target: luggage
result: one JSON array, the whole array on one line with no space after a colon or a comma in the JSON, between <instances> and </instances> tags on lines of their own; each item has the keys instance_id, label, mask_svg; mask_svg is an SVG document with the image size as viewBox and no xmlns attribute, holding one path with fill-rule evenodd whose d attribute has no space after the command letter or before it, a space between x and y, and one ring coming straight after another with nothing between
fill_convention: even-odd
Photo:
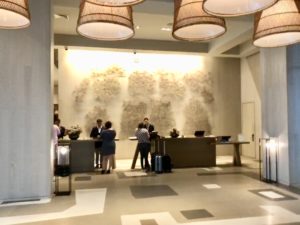
<instances>
[{"instance_id":1,"label":"luggage","mask_svg":"<svg viewBox=\"0 0 300 225\"><path fill-rule=\"evenodd\" d=\"M154 169L155 173L162 173L163 171L163 166L162 162L163 164L162 159L163 157L160 155L155 155L155 161L154 165L155 163L155 167Z\"/></svg>"},{"instance_id":2,"label":"luggage","mask_svg":"<svg viewBox=\"0 0 300 225\"><path fill-rule=\"evenodd\" d=\"M171 158L167 153L166 155L165 145L165 141L163 141L163 152L164 156L163 154L162 158L163 172L168 172L168 173L172 172L172 169Z\"/></svg>"},{"instance_id":3,"label":"luggage","mask_svg":"<svg viewBox=\"0 0 300 225\"><path fill-rule=\"evenodd\" d=\"M154 173L155 169L155 156L158 154L154 153L151 153L151 171L153 171Z\"/></svg>"},{"instance_id":4,"label":"luggage","mask_svg":"<svg viewBox=\"0 0 300 225\"><path fill-rule=\"evenodd\" d=\"M163 168L163 172L167 172L168 173L172 172L171 159L171 157L167 154L166 154L162 156L162 162Z\"/></svg>"}]
</instances>

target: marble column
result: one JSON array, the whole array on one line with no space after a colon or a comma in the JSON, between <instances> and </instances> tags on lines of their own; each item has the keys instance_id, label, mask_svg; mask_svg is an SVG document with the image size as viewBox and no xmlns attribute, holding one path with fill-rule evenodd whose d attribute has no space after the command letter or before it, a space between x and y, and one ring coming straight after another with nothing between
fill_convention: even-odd
<instances>
[{"instance_id":1,"label":"marble column","mask_svg":"<svg viewBox=\"0 0 300 225\"><path fill-rule=\"evenodd\" d=\"M289 174L289 155L288 120L288 113L287 80L286 49L284 46L283 48L261 49L262 83L262 133L263 137L273 137L277 138L279 145L278 176L278 181L283 184L289 185L290 181Z\"/></svg>"},{"instance_id":2,"label":"marble column","mask_svg":"<svg viewBox=\"0 0 300 225\"><path fill-rule=\"evenodd\" d=\"M0 30L0 139L0 201L7 200L18 200L49 197L51 193L50 145L51 141L52 114L51 99L51 43L52 39L51 20L52 16L51 9L51 0L30 0L31 24L29 28L18 30Z\"/></svg>"},{"instance_id":3,"label":"marble column","mask_svg":"<svg viewBox=\"0 0 300 225\"><path fill-rule=\"evenodd\" d=\"M299 174L300 168L300 62L300 44L296 45L292 45L287 48L287 65L288 97L288 113L289 121L288 119L289 129L289 155L290 177L290 182L292 186L300 187L300 172Z\"/></svg>"}]
</instances>

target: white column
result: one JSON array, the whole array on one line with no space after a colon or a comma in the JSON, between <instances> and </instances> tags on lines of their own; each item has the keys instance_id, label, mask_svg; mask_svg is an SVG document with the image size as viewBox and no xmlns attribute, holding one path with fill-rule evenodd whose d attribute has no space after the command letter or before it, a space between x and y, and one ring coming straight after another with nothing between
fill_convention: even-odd
<instances>
[{"instance_id":1,"label":"white column","mask_svg":"<svg viewBox=\"0 0 300 225\"><path fill-rule=\"evenodd\" d=\"M30 8L32 20L29 28L18 30L0 30L0 182L0 200L6 200L27 199L45 197L50 197L51 191L50 152L52 107L51 106L51 5L51 0L30 0Z\"/></svg>"},{"instance_id":2,"label":"white column","mask_svg":"<svg viewBox=\"0 0 300 225\"><path fill-rule=\"evenodd\" d=\"M289 146L290 154L289 152L290 160L290 181L291 185L295 186L300 187L300 172L299 174L300 168L300 63L299 65L300 59L300 44L294 45L287 48L287 70L288 74L287 78L288 84L288 98L289 132Z\"/></svg>"},{"instance_id":3,"label":"white column","mask_svg":"<svg viewBox=\"0 0 300 225\"><path fill-rule=\"evenodd\" d=\"M278 182L284 184L289 185L290 181L289 174L289 151L288 128L288 108L287 85L287 76L286 53L286 48L274 48L272 49L262 49L261 52L262 80L262 133L264 137L274 137L278 139L279 145Z\"/></svg>"}]
</instances>

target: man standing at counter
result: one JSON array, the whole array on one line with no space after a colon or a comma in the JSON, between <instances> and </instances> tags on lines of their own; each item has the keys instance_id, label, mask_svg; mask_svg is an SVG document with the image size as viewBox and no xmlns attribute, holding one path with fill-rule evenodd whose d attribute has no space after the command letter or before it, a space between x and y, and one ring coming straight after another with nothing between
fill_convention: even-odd
<instances>
[{"instance_id":1,"label":"man standing at counter","mask_svg":"<svg viewBox=\"0 0 300 225\"><path fill-rule=\"evenodd\" d=\"M97 119L97 126L93 127L90 134L90 137L94 139L98 139L99 140L95 140L95 164L96 164L95 168L102 168L102 154L101 149L102 145L102 141L100 141L100 135L103 129L102 122L102 120L101 119ZM100 157L100 161L99 163L99 159Z\"/></svg>"}]
</instances>

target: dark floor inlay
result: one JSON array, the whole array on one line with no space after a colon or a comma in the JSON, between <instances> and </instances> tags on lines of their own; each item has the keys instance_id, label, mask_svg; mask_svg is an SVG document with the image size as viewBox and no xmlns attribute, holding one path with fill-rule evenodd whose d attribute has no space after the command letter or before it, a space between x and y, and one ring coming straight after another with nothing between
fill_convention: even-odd
<instances>
[{"instance_id":1,"label":"dark floor inlay","mask_svg":"<svg viewBox=\"0 0 300 225\"><path fill-rule=\"evenodd\" d=\"M248 190L251 192L261 197L265 198L269 200L276 201L294 200L296 200L298 199L294 197L278 191L273 189L257 189L255 190Z\"/></svg>"},{"instance_id":2,"label":"dark floor inlay","mask_svg":"<svg viewBox=\"0 0 300 225\"><path fill-rule=\"evenodd\" d=\"M147 220L141 220L140 219L141 225L158 225L154 219L151 219Z\"/></svg>"},{"instance_id":3,"label":"dark floor inlay","mask_svg":"<svg viewBox=\"0 0 300 225\"><path fill-rule=\"evenodd\" d=\"M8 201L4 201L0 204L8 204L19 203L32 202L36 201L40 201L40 199L29 199L27 200L20 200Z\"/></svg>"},{"instance_id":4,"label":"dark floor inlay","mask_svg":"<svg viewBox=\"0 0 300 225\"><path fill-rule=\"evenodd\" d=\"M91 176L77 176L79 177L75 177L75 181L90 181L91 180Z\"/></svg>"},{"instance_id":5,"label":"dark floor inlay","mask_svg":"<svg viewBox=\"0 0 300 225\"><path fill-rule=\"evenodd\" d=\"M132 195L136 198L148 198L162 196L171 196L178 195L174 190L167 185L132 185L134 186L130 186L130 188Z\"/></svg>"},{"instance_id":6,"label":"dark floor inlay","mask_svg":"<svg viewBox=\"0 0 300 225\"><path fill-rule=\"evenodd\" d=\"M197 219L204 218L213 217L213 215L206 210L204 209L197 209L193 210L185 210L181 211L181 212L185 218L189 219L189 220L193 219Z\"/></svg>"}]
</instances>

